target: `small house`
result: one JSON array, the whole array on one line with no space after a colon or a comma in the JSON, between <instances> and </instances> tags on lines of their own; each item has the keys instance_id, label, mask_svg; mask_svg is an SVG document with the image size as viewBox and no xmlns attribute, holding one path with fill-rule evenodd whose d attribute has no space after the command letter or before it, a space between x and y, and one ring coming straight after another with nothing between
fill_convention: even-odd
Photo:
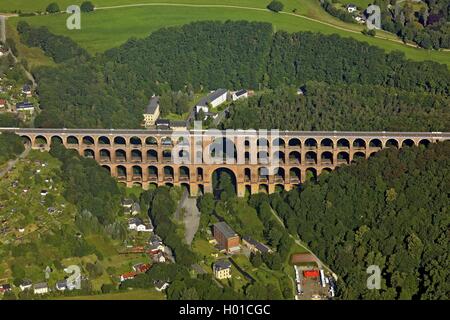
<instances>
[{"instance_id":1,"label":"small house","mask_svg":"<svg viewBox=\"0 0 450 320\"><path fill-rule=\"evenodd\" d=\"M214 275L217 279L221 280L222 279L226 279L231 278L231 264L229 261L225 260L220 260L215 263L214 262L213 269Z\"/></svg>"},{"instance_id":2,"label":"small house","mask_svg":"<svg viewBox=\"0 0 450 320\"><path fill-rule=\"evenodd\" d=\"M34 285L34 294L47 294L49 291L48 284L45 282L41 282L43 283L38 283Z\"/></svg>"},{"instance_id":3,"label":"small house","mask_svg":"<svg viewBox=\"0 0 450 320\"><path fill-rule=\"evenodd\" d=\"M167 289L169 285L170 284L164 281L158 280L154 283L155 285L155 289L159 292L161 292Z\"/></svg>"},{"instance_id":4,"label":"small house","mask_svg":"<svg viewBox=\"0 0 450 320\"><path fill-rule=\"evenodd\" d=\"M233 92L231 96L233 102L234 101L241 99L249 97L248 96L248 91L244 89L243 89Z\"/></svg>"},{"instance_id":5,"label":"small house","mask_svg":"<svg viewBox=\"0 0 450 320\"><path fill-rule=\"evenodd\" d=\"M19 286L20 290L23 291L29 289L31 289L32 285L32 281L27 279L25 280L23 280L21 284Z\"/></svg>"}]
</instances>

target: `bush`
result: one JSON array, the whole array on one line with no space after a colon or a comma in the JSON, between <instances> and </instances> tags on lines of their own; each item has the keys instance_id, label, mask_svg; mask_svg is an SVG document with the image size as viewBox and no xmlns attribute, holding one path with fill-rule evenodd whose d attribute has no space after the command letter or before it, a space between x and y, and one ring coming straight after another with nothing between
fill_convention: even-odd
<instances>
[{"instance_id":1,"label":"bush","mask_svg":"<svg viewBox=\"0 0 450 320\"><path fill-rule=\"evenodd\" d=\"M274 0L267 6L268 9L275 12L279 12L283 10L284 6L282 2Z\"/></svg>"},{"instance_id":2,"label":"bush","mask_svg":"<svg viewBox=\"0 0 450 320\"><path fill-rule=\"evenodd\" d=\"M47 6L46 11L47 12L51 14L60 12L60 9L57 3L53 2L54 3L51 3Z\"/></svg>"},{"instance_id":3,"label":"bush","mask_svg":"<svg viewBox=\"0 0 450 320\"><path fill-rule=\"evenodd\" d=\"M82 3L80 7L81 12L90 12L94 11L94 7L95 8L91 1L86 1Z\"/></svg>"}]
</instances>

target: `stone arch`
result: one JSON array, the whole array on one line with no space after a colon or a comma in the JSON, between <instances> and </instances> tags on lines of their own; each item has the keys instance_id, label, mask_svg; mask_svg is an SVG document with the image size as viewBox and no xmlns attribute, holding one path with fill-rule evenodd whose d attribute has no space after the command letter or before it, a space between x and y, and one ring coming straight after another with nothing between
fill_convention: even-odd
<instances>
[{"instance_id":1,"label":"stone arch","mask_svg":"<svg viewBox=\"0 0 450 320\"><path fill-rule=\"evenodd\" d=\"M317 170L314 168L307 168L305 172L305 180L308 181L316 181L317 179Z\"/></svg>"},{"instance_id":2,"label":"stone arch","mask_svg":"<svg viewBox=\"0 0 450 320\"><path fill-rule=\"evenodd\" d=\"M91 136L84 136L82 139L82 143L83 145L87 145L90 146L95 145L95 142L93 137Z\"/></svg>"},{"instance_id":3,"label":"stone arch","mask_svg":"<svg viewBox=\"0 0 450 320\"><path fill-rule=\"evenodd\" d=\"M133 149L132 151L131 149L131 162L142 162L142 153L141 151L137 149Z\"/></svg>"},{"instance_id":4,"label":"stone arch","mask_svg":"<svg viewBox=\"0 0 450 320\"><path fill-rule=\"evenodd\" d=\"M322 169L321 174L321 175L324 174L328 174L332 172L332 169L327 167L326 167Z\"/></svg>"},{"instance_id":5,"label":"stone arch","mask_svg":"<svg viewBox=\"0 0 450 320\"><path fill-rule=\"evenodd\" d=\"M334 145L332 140L328 138L323 138L325 139L322 139L320 143L321 147L329 148L333 148Z\"/></svg>"},{"instance_id":6,"label":"stone arch","mask_svg":"<svg viewBox=\"0 0 450 320\"><path fill-rule=\"evenodd\" d=\"M99 153L100 155L100 161L106 162L107 160L107 162L111 162L111 154L109 150L105 149L100 149Z\"/></svg>"},{"instance_id":7,"label":"stone arch","mask_svg":"<svg viewBox=\"0 0 450 320\"><path fill-rule=\"evenodd\" d=\"M285 170L282 168L280 167L278 167L274 169L274 179L275 183L284 183L285 179Z\"/></svg>"},{"instance_id":8,"label":"stone arch","mask_svg":"<svg viewBox=\"0 0 450 320\"><path fill-rule=\"evenodd\" d=\"M222 137L218 137L220 138L215 138L208 148L210 157L216 160L216 162L222 160L222 163L228 163L230 162L237 163L237 150L236 146L234 142L228 138Z\"/></svg>"},{"instance_id":9,"label":"stone arch","mask_svg":"<svg viewBox=\"0 0 450 320\"><path fill-rule=\"evenodd\" d=\"M148 180L151 181L158 181L158 168L155 166L148 166Z\"/></svg>"},{"instance_id":10,"label":"stone arch","mask_svg":"<svg viewBox=\"0 0 450 320\"><path fill-rule=\"evenodd\" d=\"M332 152L326 151L321 153L321 164L333 164L333 156Z\"/></svg>"},{"instance_id":11,"label":"stone arch","mask_svg":"<svg viewBox=\"0 0 450 320\"><path fill-rule=\"evenodd\" d=\"M42 135L37 135L39 136L36 136L34 140L35 144L36 145L40 146L40 147L48 145L48 142L46 137Z\"/></svg>"},{"instance_id":12,"label":"stone arch","mask_svg":"<svg viewBox=\"0 0 450 320\"><path fill-rule=\"evenodd\" d=\"M162 158L163 162L167 163L172 162L172 151L168 149L162 151Z\"/></svg>"},{"instance_id":13,"label":"stone arch","mask_svg":"<svg viewBox=\"0 0 450 320\"><path fill-rule=\"evenodd\" d=\"M297 151L293 151L289 153L289 164L300 164L301 162L301 154Z\"/></svg>"},{"instance_id":14,"label":"stone arch","mask_svg":"<svg viewBox=\"0 0 450 320\"><path fill-rule=\"evenodd\" d=\"M30 145L32 145L32 141L30 137L26 135L22 135L21 138L21 139L24 145L25 144L32 146Z\"/></svg>"},{"instance_id":15,"label":"stone arch","mask_svg":"<svg viewBox=\"0 0 450 320\"><path fill-rule=\"evenodd\" d=\"M269 147L269 143L268 139L262 137L262 138L257 139L257 147L260 148L267 148Z\"/></svg>"},{"instance_id":16,"label":"stone arch","mask_svg":"<svg viewBox=\"0 0 450 320\"><path fill-rule=\"evenodd\" d=\"M122 180L126 180L127 178L127 171L125 166L119 165L116 167L116 171L118 179Z\"/></svg>"},{"instance_id":17,"label":"stone arch","mask_svg":"<svg viewBox=\"0 0 450 320\"><path fill-rule=\"evenodd\" d=\"M116 150L115 151L115 158L117 162L126 162L127 160L127 158L126 151L122 149L118 149Z\"/></svg>"},{"instance_id":18,"label":"stone arch","mask_svg":"<svg viewBox=\"0 0 450 320\"><path fill-rule=\"evenodd\" d=\"M268 182L269 178L269 169L266 167L259 167L258 170L258 180L261 182Z\"/></svg>"},{"instance_id":19,"label":"stone arch","mask_svg":"<svg viewBox=\"0 0 450 320\"><path fill-rule=\"evenodd\" d=\"M109 138L105 136L100 136L98 139L98 144L101 145L110 145L111 143Z\"/></svg>"},{"instance_id":20,"label":"stone arch","mask_svg":"<svg viewBox=\"0 0 450 320\"><path fill-rule=\"evenodd\" d=\"M161 140L161 145L164 146L173 146L173 142L171 138L172 137L162 137Z\"/></svg>"},{"instance_id":21,"label":"stone arch","mask_svg":"<svg viewBox=\"0 0 450 320\"><path fill-rule=\"evenodd\" d=\"M184 183L186 182L180 184L180 186L188 192L188 195L190 195L190 187L189 183Z\"/></svg>"},{"instance_id":22,"label":"stone arch","mask_svg":"<svg viewBox=\"0 0 450 320\"><path fill-rule=\"evenodd\" d=\"M152 162L158 162L158 152L156 150L150 149L149 150L148 149L146 153L147 159L147 161Z\"/></svg>"},{"instance_id":23,"label":"stone arch","mask_svg":"<svg viewBox=\"0 0 450 320\"><path fill-rule=\"evenodd\" d=\"M234 192L236 193L237 189L237 174L232 170L228 168L223 167L219 167L217 168L211 172L211 176L210 178L213 185L213 191L217 197L220 193L220 190L214 188L218 188L217 182L221 175L223 171L224 172L229 175L234 188ZM219 194L215 193L219 191Z\"/></svg>"},{"instance_id":24,"label":"stone arch","mask_svg":"<svg viewBox=\"0 0 450 320\"><path fill-rule=\"evenodd\" d=\"M197 167L197 181L203 181L204 171L202 167Z\"/></svg>"},{"instance_id":25,"label":"stone arch","mask_svg":"<svg viewBox=\"0 0 450 320\"><path fill-rule=\"evenodd\" d=\"M83 154L84 157L88 158L95 159L95 154L94 150L87 148L88 149L84 149Z\"/></svg>"},{"instance_id":26,"label":"stone arch","mask_svg":"<svg viewBox=\"0 0 450 320\"><path fill-rule=\"evenodd\" d=\"M316 148L317 146L317 140L313 138L310 138L306 139L304 145L306 146L304 147L311 148Z\"/></svg>"},{"instance_id":27,"label":"stone arch","mask_svg":"<svg viewBox=\"0 0 450 320\"><path fill-rule=\"evenodd\" d=\"M274 191L280 193L278 192L283 192L285 189L284 185L282 184L275 184L275 186Z\"/></svg>"},{"instance_id":28,"label":"stone arch","mask_svg":"<svg viewBox=\"0 0 450 320\"><path fill-rule=\"evenodd\" d=\"M139 137L135 136L131 137L129 141L131 146L132 147L137 148L135 147L140 147L142 145L142 141Z\"/></svg>"},{"instance_id":29,"label":"stone arch","mask_svg":"<svg viewBox=\"0 0 450 320\"><path fill-rule=\"evenodd\" d=\"M157 146L158 144L158 142L156 138L152 136L148 137L147 137L145 141L145 144L148 145Z\"/></svg>"},{"instance_id":30,"label":"stone arch","mask_svg":"<svg viewBox=\"0 0 450 320\"><path fill-rule=\"evenodd\" d=\"M411 147L415 145L414 141L411 139L404 139L402 143L402 147Z\"/></svg>"},{"instance_id":31,"label":"stone arch","mask_svg":"<svg viewBox=\"0 0 450 320\"><path fill-rule=\"evenodd\" d=\"M204 186L203 184L199 184L198 187L198 195L204 195L205 191L204 190Z\"/></svg>"},{"instance_id":32,"label":"stone arch","mask_svg":"<svg viewBox=\"0 0 450 320\"><path fill-rule=\"evenodd\" d=\"M259 164L269 164L269 153L266 151L258 151L257 156L258 165Z\"/></svg>"},{"instance_id":33,"label":"stone arch","mask_svg":"<svg viewBox=\"0 0 450 320\"><path fill-rule=\"evenodd\" d=\"M264 193L268 194L269 192L269 188L267 184L259 184L258 192L260 193Z\"/></svg>"},{"instance_id":34,"label":"stone arch","mask_svg":"<svg viewBox=\"0 0 450 320\"><path fill-rule=\"evenodd\" d=\"M70 145L79 145L79 139L75 136L68 136L66 140L67 144Z\"/></svg>"},{"instance_id":35,"label":"stone arch","mask_svg":"<svg viewBox=\"0 0 450 320\"><path fill-rule=\"evenodd\" d=\"M299 168L293 167L294 168L290 168L289 173L289 179L290 183L300 183L301 181L301 170Z\"/></svg>"},{"instance_id":36,"label":"stone arch","mask_svg":"<svg viewBox=\"0 0 450 320\"><path fill-rule=\"evenodd\" d=\"M399 144L397 140L395 139L388 139L385 144L386 148L394 147L395 148L399 148Z\"/></svg>"},{"instance_id":37,"label":"stone arch","mask_svg":"<svg viewBox=\"0 0 450 320\"><path fill-rule=\"evenodd\" d=\"M56 136L52 136L50 142L51 140L51 145L56 144L63 144L63 140L60 136L54 135Z\"/></svg>"},{"instance_id":38,"label":"stone arch","mask_svg":"<svg viewBox=\"0 0 450 320\"><path fill-rule=\"evenodd\" d=\"M369 143L369 147L374 148L382 148L382 141L379 139L371 139Z\"/></svg>"},{"instance_id":39,"label":"stone arch","mask_svg":"<svg viewBox=\"0 0 450 320\"><path fill-rule=\"evenodd\" d=\"M245 184L245 196L248 196L252 194L251 185L247 184Z\"/></svg>"},{"instance_id":40,"label":"stone arch","mask_svg":"<svg viewBox=\"0 0 450 320\"><path fill-rule=\"evenodd\" d=\"M288 143L289 147L301 147L301 143L300 139L296 138L291 138Z\"/></svg>"},{"instance_id":41,"label":"stone arch","mask_svg":"<svg viewBox=\"0 0 450 320\"><path fill-rule=\"evenodd\" d=\"M188 167L186 166L180 166L179 169L179 180L182 181L189 181L190 177L190 171Z\"/></svg>"},{"instance_id":42,"label":"stone arch","mask_svg":"<svg viewBox=\"0 0 450 320\"><path fill-rule=\"evenodd\" d=\"M421 146L428 147L431 143L431 141L427 139L421 139L419 142L419 146Z\"/></svg>"},{"instance_id":43,"label":"stone arch","mask_svg":"<svg viewBox=\"0 0 450 320\"><path fill-rule=\"evenodd\" d=\"M358 138L353 141L353 147L356 148L361 149L366 148L366 144L365 140L361 139L362 138Z\"/></svg>"},{"instance_id":44,"label":"stone arch","mask_svg":"<svg viewBox=\"0 0 450 320\"><path fill-rule=\"evenodd\" d=\"M350 160L349 153L344 151L342 151L338 153L337 158L338 164L344 164L342 163L349 164L350 162Z\"/></svg>"},{"instance_id":45,"label":"stone arch","mask_svg":"<svg viewBox=\"0 0 450 320\"><path fill-rule=\"evenodd\" d=\"M119 145L124 146L126 145L126 141L125 138L124 138L120 136L116 136L115 138L114 136L114 145Z\"/></svg>"},{"instance_id":46,"label":"stone arch","mask_svg":"<svg viewBox=\"0 0 450 320\"><path fill-rule=\"evenodd\" d=\"M273 153L273 159L274 163L278 163L283 164L285 163L285 153L281 151L277 151Z\"/></svg>"},{"instance_id":47,"label":"stone arch","mask_svg":"<svg viewBox=\"0 0 450 320\"><path fill-rule=\"evenodd\" d=\"M165 181L174 181L174 172L173 167L169 166L164 166L163 171L163 177Z\"/></svg>"},{"instance_id":48,"label":"stone arch","mask_svg":"<svg viewBox=\"0 0 450 320\"><path fill-rule=\"evenodd\" d=\"M142 167L138 165L134 165L133 167L132 165L132 179L135 180L142 180L143 176L142 169Z\"/></svg>"},{"instance_id":49,"label":"stone arch","mask_svg":"<svg viewBox=\"0 0 450 320\"><path fill-rule=\"evenodd\" d=\"M246 165L247 164L251 163L250 162L250 158L251 160L250 155L250 153L249 152L245 152L244 157Z\"/></svg>"},{"instance_id":50,"label":"stone arch","mask_svg":"<svg viewBox=\"0 0 450 320\"><path fill-rule=\"evenodd\" d=\"M348 139L342 138L337 141L337 147L340 148L348 148L350 147L350 143Z\"/></svg>"},{"instance_id":51,"label":"stone arch","mask_svg":"<svg viewBox=\"0 0 450 320\"><path fill-rule=\"evenodd\" d=\"M354 162L361 159L365 159L365 154L362 152L355 152L353 155L352 163L353 162Z\"/></svg>"},{"instance_id":52,"label":"stone arch","mask_svg":"<svg viewBox=\"0 0 450 320\"><path fill-rule=\"evenodd\" d=\"M274 138L272 142L272 146L279 147L284 147L285 145L285 140L281 138Z\"/></svg>"},{"instance_id":53,"label":"stone arch","mask_svg":"<svg viewBox=\"0 0 450 320\"><path fill-rule=\"evenodd\" d=\"M107 165L102 165L101 167L108 171L109 174L111 174L111 167Z\"/></svg>"},{"instance_id":54,"label":"stone arch","mask_svg":"<svg viewBox=\"0 0 450 320\"><path fill-rule=\"evenodd\" d=\"M308 151L305 155L306 163L309 164L317 164L317 156L316 152L312 151Z\"/></svg>"}]
</instances>

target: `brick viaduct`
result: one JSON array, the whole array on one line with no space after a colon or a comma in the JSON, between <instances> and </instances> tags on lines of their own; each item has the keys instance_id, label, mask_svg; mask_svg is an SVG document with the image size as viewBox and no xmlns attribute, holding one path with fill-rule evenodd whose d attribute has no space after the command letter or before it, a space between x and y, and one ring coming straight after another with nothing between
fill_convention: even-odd
<instances>
[{"instance_id":1,"label":"brick viaduct","mask_svg":"<svg viewBox=\"0 0 450 320\"><path fill-rule=\"evenodd\" d=\"M289 190L308 179L334 169L338 166L348 164L359 158L367 158L383 148L392 147L398 148L407 146L422 145L450 139L450 133L388 132L324 132L280 131L274 132L238 131L230 136L220 132L196 130L179 132L170 130L87 129L48 129L0 128L0 131L11 131L21 136L34 148L49 149L51 142L56 140L64 144L67 148L77 150L80 155L94 159L120 181L128 186L139 185L145 189L152 185L171 185L186 186L193 197L200 192L212 192L212 175L219 168L231 171L234 175L238 195L243 196L246 191L252 194L262 191L271 193L280 188ZM227 163L215 163L210 160L217 156L222 160L221 151L223 142L230 146Z\"/></svg>"}]
</instances>

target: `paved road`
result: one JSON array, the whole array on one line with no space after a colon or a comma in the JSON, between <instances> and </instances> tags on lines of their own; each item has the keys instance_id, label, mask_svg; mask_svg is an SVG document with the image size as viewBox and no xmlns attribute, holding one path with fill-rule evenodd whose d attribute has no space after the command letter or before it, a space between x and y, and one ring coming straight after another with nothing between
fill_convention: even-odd
<instances>
[{"instance_id":1,"label":"paved road","mask_svg":"<svg viewBox=\"0 0 450 320\"><path fill-rule=\"evenodd\" d=\"M6 20L5 16L1 15L0 16L0 30L1 28L0 41L2 41L4 44L6 41Z\"/></svg>"}]
</instances>

